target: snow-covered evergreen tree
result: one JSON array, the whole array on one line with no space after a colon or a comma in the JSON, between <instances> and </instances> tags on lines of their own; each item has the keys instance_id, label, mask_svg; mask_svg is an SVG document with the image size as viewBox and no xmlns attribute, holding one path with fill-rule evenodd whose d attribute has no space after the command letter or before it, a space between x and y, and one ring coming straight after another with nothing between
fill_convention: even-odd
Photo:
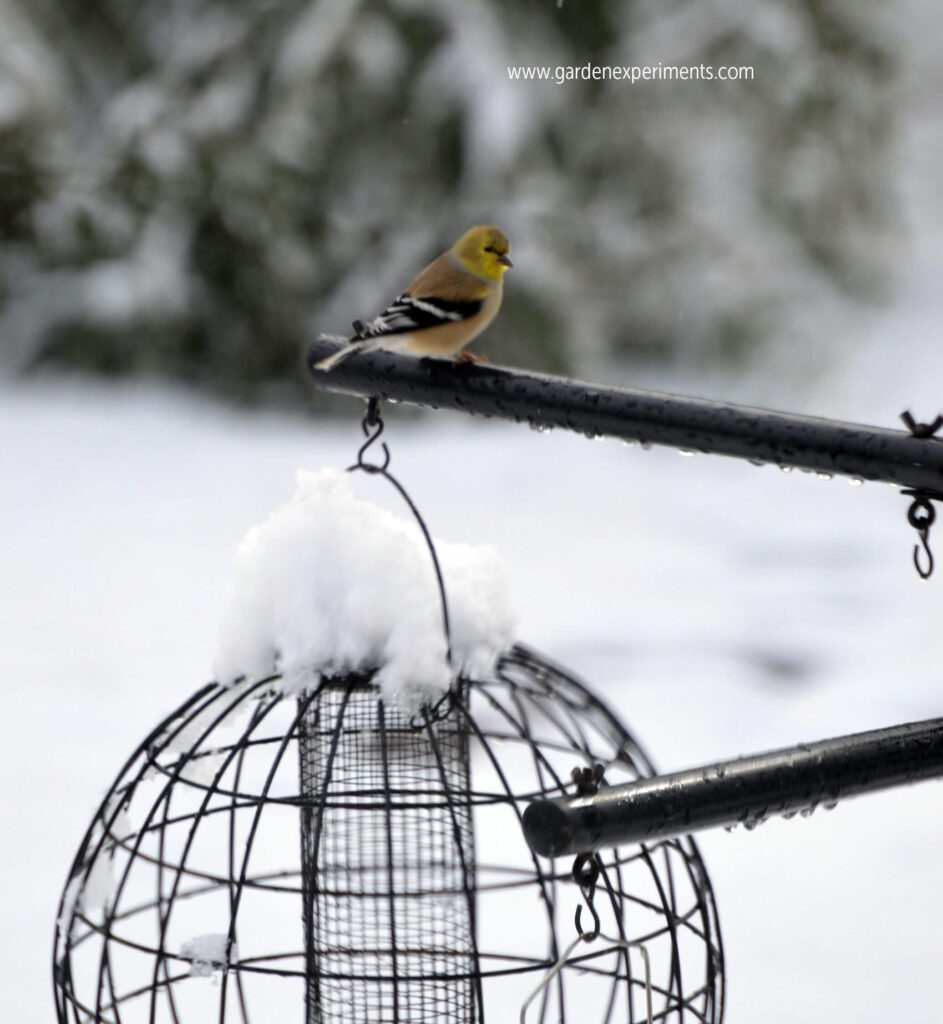
<instances>
[{"instance_id":1,"label":"snow-covered evergreen tree","mask_svg":"<svg viewBox=\"0 0 943 1024\"><path fill-rule=\"evenodd\" d=\"M738 357L793 325L792 311L815 297L874 291L891 222L889 158L895 60L874 0L761 0L746 7L724 0L406 0L271 0L241 6L212 0L0 0L0 359L14 369L53 359L109 371L149 370L185 376L237 395L299 381L299 349L316 331L344 331L353 317L372 315L429 259L474 221L498 221L511 235L515 264L503 313L480 347L501 360L545 367L594 369L617 356ZM750 65L753 82L512 81L508 66L605 65Z\"/></svg>"}]
</instances>

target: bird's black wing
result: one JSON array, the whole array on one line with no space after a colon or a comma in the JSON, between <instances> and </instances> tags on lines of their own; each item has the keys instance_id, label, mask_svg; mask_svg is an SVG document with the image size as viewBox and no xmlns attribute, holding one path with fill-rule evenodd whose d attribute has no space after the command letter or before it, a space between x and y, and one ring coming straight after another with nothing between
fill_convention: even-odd
<instances>
[{"instance_id":1,"label":"bird's black wing","mask_svg":"<svg viewBox=\"0 0 943 1024\"><path fill-rule=\"evenodd\" d=\"M377 317L366 324L359 320L352 323L358 339L405 333L468 319L480 312L484 300L452 301L435 298L416 297L405 293L400 296Z\"/></svg>"}]
</instances>

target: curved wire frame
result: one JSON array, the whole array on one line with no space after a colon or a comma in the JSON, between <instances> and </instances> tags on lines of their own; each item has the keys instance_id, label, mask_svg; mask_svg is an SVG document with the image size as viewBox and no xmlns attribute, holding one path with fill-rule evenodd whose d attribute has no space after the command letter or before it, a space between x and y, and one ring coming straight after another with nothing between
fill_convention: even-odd
<instances>
[{"instance_id":1,"label":"curved wire frame","mask_svg":"<svg viewBox=\"0 0 943 1024\"><path fill-rule=\"evenodd\" d=\"M612 713L573 677L520 645L503 657L489 678L462 680L441 706L410 717L385 704L368 675L316 680L308 692L284 694L278 676L230 687L208 684L156 728L125 763L83 838L60 903L54 950L54 986L59 1024L169 1024L283 1021L287 1024L474 1022L510 1020L575 937L574 912L585 903L568 864L539 858L528 849L519 822L529 801L569 790L572 770L602 764L610 785L653 774L650 762ZM599 851L595 905L603 934L579 945L528 1010L528 1021L630 1022L647 1019L644 973L636 943L644 943L650 962L654 1021L721 1022L724 998L723 951L711 885L695 843L689 838Z\"/></svg>"}]
</instances>

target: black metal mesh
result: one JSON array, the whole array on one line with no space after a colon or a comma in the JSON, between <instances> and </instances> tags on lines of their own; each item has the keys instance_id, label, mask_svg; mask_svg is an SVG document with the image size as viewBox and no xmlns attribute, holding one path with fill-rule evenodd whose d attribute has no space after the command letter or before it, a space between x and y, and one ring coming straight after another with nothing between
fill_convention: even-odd
<instances>
[{"instance_id":1,"label":"black metal mesh","mask_svg":"<svg viewBox=\"0 0 943 1024\"><path fill-rule=\"evenodd\" d=\"M571 676L531 652L515 647L487 678L466 680L443 707L410 720L383 702L366 677L325 680L305 695L283 694L279 678L229 688L208 685L157 728L128 760L95 816L76 857L61 901L55 953L55 989L59 1024L386 1024L516 1020L524 1001L575 936L574 911L587 909L567 863L537 858L525 843L519 819L531 799L572 791L571 770L602 762L611 785L652 773L646 757L611 713ZM680 1024L717 1024L723 1016L723 956L710 884L694 842L681 839L600 851L601 872L594 899L604 935L644 945L650 958L655 1019ZM527 1024L613 1024L646 1019L641 955L602 938L580 945L528 1009Z\"/></svg>"},{"instance_id":2,"label":"black metal mesh","mask_svg":"<svg viewBox=\"0 0 943 1024\"><path fill-rule=\"evenodd\" d=\"M302 716L299 737L302 794L304 801L302 848L307 952L309 965L308 1024L338 1024L351 1020L447 1024L474 1020L473 847L467 736L453 714L418 727L369 688L340 686L326 691Z\"/></svg>"}]
</instances>

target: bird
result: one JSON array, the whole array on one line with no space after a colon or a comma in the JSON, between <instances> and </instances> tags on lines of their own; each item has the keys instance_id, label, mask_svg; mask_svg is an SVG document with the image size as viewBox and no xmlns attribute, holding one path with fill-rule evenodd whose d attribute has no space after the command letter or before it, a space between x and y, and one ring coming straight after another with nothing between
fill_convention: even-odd
<instances>
[{"instance_id":1,"label":"bird","mask_svg":"<svg viewBox=\"0 0 943 1024\"><path fill-rule=\"evenodd\" d=\"M352 325L354 333L346 346L315 364L315 369L326 372L354 354L382 349L407 352L421 356L455 357L457 361L472 362L483 358L464 350L464 346L478 336L493 320L501 305L504 273L512 266L507 235L501 229L491 225L477 225L464 233L451 248L425 267L396 299L372 321L355 320Z\"/></svg>"}]
</instances>

